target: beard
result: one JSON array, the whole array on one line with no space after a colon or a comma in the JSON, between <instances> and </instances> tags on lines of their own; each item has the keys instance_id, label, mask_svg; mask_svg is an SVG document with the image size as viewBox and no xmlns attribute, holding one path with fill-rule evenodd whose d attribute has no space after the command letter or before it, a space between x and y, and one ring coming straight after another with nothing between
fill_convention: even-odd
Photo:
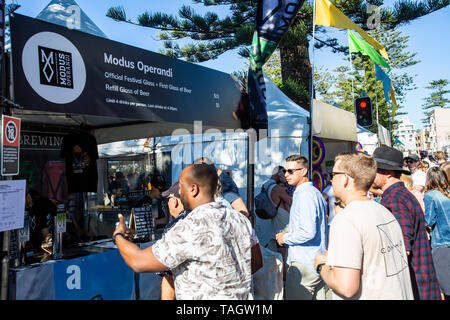
<instances>
[{"instance_id":1,"label":"beard","mask_svg":"<svg viewBox=\"0 0 450 320\"><path fill-rule=\"evenodd\" d=\"M180 200L184 208L184 210L188 211L192 211L192 209L187 199L184 197L180 195Z\"/></svg>"}]
</instances>

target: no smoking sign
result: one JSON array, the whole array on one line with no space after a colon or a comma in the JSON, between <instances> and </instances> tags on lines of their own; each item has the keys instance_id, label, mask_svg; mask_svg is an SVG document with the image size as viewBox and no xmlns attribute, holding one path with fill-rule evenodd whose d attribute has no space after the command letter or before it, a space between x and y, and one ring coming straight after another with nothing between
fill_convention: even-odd
<instances>
[{"instance_id":1,"label":"no smoking sign","mask_svg":"<svg viewBox=\"0 0 450 320\"><path fill-rule=\"evenodd\" d=\"M2 115L2 133L1 164L1 175L8 176L15 175L19 174L19 162L20 140L20 119L4 115Z\"/></svg>"}]
</instances>

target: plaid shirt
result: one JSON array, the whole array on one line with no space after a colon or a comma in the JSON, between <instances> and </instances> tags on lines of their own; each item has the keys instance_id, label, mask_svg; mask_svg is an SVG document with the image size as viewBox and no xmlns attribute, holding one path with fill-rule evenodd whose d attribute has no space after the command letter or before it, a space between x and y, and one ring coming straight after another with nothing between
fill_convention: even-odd
<instances>
[{"instance_id":1,"label":"plaid shirt","mask_svg":"<svg viewBox=\"0 0 450 320\"><path fill-rule=\"evenodd\" d=\"M381 204L390 210L399 222L403 232L406 250L410 252L409 260L413 289L417 298L424 300L440 300L440 291L432 259L431 250L431 246L426 234L424 214L418 201L406 188L403 182L399 182L394 184L384 191L382 197Z\"/></svg>"}]
</instances>

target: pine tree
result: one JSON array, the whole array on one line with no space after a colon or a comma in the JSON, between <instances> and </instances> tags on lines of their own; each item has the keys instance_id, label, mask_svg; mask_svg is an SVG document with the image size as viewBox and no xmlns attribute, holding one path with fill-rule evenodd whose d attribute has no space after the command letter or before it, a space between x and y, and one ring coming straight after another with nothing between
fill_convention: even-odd
<instances>
[{"instance_id":1,"label":"pine tree","mask_svg":"<svg viewBox=\"0 0 450 320\"><path fill-rule=\"evenodd\" d=\"M137 17L137 24L142 26L161 29L158 38L164 41L161 52L172 57L183 58L192 62L201 62L216 58L226 51L237 49L241 56L248 57L255 25L256 7L258 1L250 0L191 0L195 4L229 9L230 14L220 18L216 13L210 12L200 16L190 6L182 5L177 16L158 12L154 13L147 11ZM300 99L309 101L311 71L310 58L308 52L312 31L313 2L311 0L303 5L287 33L279 45L280 51L282 79L286 89L297 91ZM380 21L388 27L393 28L440 9L448 5L450 0L422 0L414 2L410 0L397 0L393 5L392 9L380 9ZM364 29L369 30L368 22L373 16L369 9L369 4L361 0L331 0L339 9L353 21ZM347 48L338 43L338 39L327 37L327 28L317 26L315 47L319 48L326 47L331 48L333 52L348 52ZM127 18L123 6L109 8L107 16L119 21L133 22ZM180 46L176 41L189 38L196 42ZM372 0L372 5L380 7L384 4L384 0ZM300 96L306 93L306 98Z\"/></svg>"},{"instance_id":2,"label":"pine tree","mask_svg":"<svg viewBox=\"0 0 450 320\"><path fill-rule=\"evenodd\" d=\"M428 125L430 116L432 112L435 108L446 108L450 107L450 100L446 96L450 91L446 88L449 83L448 79L441 79L437 80L429 81L429 85L424 88L428 89L433 90L424 100L425 102L422 106L424 112L425 118L421 119L424 124ZM429 109L431 111L425 111Z\"/></svg>"}]
</instances>

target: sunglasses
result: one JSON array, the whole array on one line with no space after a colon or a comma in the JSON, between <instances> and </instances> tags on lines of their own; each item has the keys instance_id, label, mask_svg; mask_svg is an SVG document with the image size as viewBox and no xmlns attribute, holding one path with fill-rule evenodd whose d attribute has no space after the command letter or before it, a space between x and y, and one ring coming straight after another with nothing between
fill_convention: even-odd
<instances>
[{"instance_id":1,"label":"sunglasses","mask_svg":"<svg viewBox=\"0 0 450 320\"><path fill-rule=\"evenodd\" d=\"M412 160L406 160L406 163L411 164L412 164L416 161Z\"/></svg>"},{"instance_id":2,"label":"sunglasses","mask_svg":"<svg viewBox=\"0 0 450 320\"><path fill-rule=\"evenodd\" d=\"M334 177L335 176L340 174L344 174L347 175L352 178L353 178L352 176L345 172L332 172L330 173L331 181Z\"/></svg>"},{"instance_id":3,"label":"sunglasses","mask_svg":"<svg viewBox=\"0 0 450 320\"><path fill-rule=\"evenodd\" d=\"M306 168L299 168L297 169L286 169L288 170L285 169L281 170L285 175L286 171L289 175L291 175L296 171L301 170Z\"/></svg>"}]
</instances>

